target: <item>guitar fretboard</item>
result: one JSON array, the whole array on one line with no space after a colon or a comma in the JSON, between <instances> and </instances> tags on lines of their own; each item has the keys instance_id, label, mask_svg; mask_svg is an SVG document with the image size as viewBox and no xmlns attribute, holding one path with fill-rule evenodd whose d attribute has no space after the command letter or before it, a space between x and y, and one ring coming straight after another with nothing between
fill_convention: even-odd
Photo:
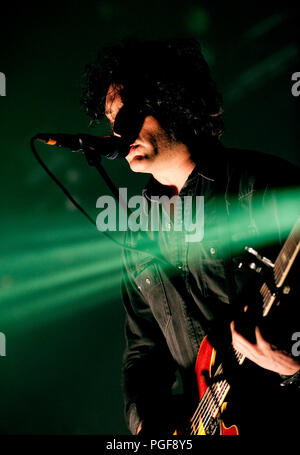
<instances>
[{"instance_id":1,"label":"guitar fretboard","mask_svg":"<svg viewBox=\"0 0 300 455\"><path fill-rule=\"evenodd\" d=\"M295 259L298 253L300 245L300 216L288 237L278 257L275 262L274 267L274 276L276 285L278 288L281 287Z\"/></svg>"},{"instance_id":2,"label":"guitar fretboard","mask_svg":"<svg viewBox=\"0 0 300 455\"><path fill-rule=\"evenodd\" d=\"M290 233L275 262L273 271L275 283L277 288L281 288L289 272L291 267L295 260L299 251L300 245L300 217L298 217L297 221L294 227ZM261 289L260 292L263 298L263 316L265 317L268 313L276 299L276 295L269 290L268 286L264 284Z\"/></svg>"}]
</instances>

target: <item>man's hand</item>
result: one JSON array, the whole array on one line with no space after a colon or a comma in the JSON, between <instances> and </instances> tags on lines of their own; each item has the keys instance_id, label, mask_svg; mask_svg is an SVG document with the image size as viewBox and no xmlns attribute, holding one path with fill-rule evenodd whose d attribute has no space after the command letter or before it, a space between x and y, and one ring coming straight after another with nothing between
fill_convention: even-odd
<instances>
[{"instance_id":1,"label":"man's hand","mask_svg":"<svg viewBox=\"0 0 300 455\"><path fill-rule=\"evenodd\" d=\"M295 374L300 368L300 364L289 355L288 353L278 350L263 338L259 327L255 328L256 343L251 343L239 333L235 329L234 321L232 321L230 325L232 337L232 345L236 350L261 367L280 374L289 376Z\"/></svg>"}]
</instances>

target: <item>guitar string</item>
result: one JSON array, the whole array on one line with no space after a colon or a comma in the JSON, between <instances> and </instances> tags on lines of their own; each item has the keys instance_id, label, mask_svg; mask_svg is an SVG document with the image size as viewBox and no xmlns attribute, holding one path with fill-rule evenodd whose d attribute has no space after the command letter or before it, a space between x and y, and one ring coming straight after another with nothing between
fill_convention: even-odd
<instances>
[{"instance_id":1,"label":"guitar string","mask_svg":"<svg viewBox=\"0 0 300 455\"><path fill-rule=\"evenodd\" d=\"M208 415L212 407L216 407L215 403L212 400L212 391L208 388L202 398L191 420L191 427L192 429L194 424L199 425L200 417L204 427L212 416L213 415ZM213 392L218 399L225 391L228 385L225 380L222 380L222 384L221 387L214 385L212 386ZM243 356L242 354L235 350L234 349L238 361L242 360ZM200 414L207 402L209 402L209 406L205 410L204 414ZM220 365L217 371L223 367ZM218 392L215 391L216 388L218 388ZM222 403L219 403L220 407ZM210 394L210 396L207 395Z\"/></svg>"},{"instance_id":2,"label":"guitar string","mask_svg":"<svg viewBox=\"0 0 300 455\"><path fill-rule=\"evenodd\" d=\"M276 281L278 280L278 277L283 270L283 266L285 266L285 262L282 257L284 253L287 256L289 256L292 250L290 247L290 243L294 243L294 246L297 246L297 244L294 240L292 233L291 233L284 246L281 253L276 260L274 265L274 269Z\"/></svg>"},{"instance_id":3,"label":"guitar string","mask_svg":"<svg viewBox=\"0 0 300 455\"><path fill-rule=\"evenodd\" d=\"M191 420L192 421L192 425L191 426L196 423L197 426L199 422L199 421L200 416L202 421L205 425L207 423L207 419L212 418L208 414L213 406L215 406L215 404L212 400L212 392L210 388L208 388L202 398ZM221 394L222 394L224 389L224 384L226 389L227 386L223 379L221 388L215 384L212 387L213 391L217 397L218 399ZM217 371L220 369L222 370L222 365L220 365ZM204 410L205 411L202 415L200 412ZM205 405L207 405L206 409L203 409ZM216 388L218 388L218 390L216 393Z\"/></svg>"},{"instance_id":4,"label":"guitar string","mask_svg":"<svg viewBox=\"0 0 300 455\"><path fill-rule=\"evenodd\" d=\"M215 406L215 403L209 404L208 408L204 410L204 414L200 414L203 410L203 408L211 398L212 393L210 389L208 388L202 398L191 420L192 421L192 425L196 423L196 424L200 423L198 421L200 417L205 426L206 422L207 424L207 414L211 409L212 406ZM222 385L217 394L218 398L223 392L226 388L228 384L222 380ZM238 358L237 361L241 360L243 356L238 352L239 351L234 350ZM213 384L213 392L216 394L215 390L217 386ZM222 371L222 366L221 364L218 368L217 372L218 372L220 368ZM209 419L213 416L208 416ZM210 394L210 396L207 395Z\"/></svg>"},{"instance_id":5,"label":"guitar string","mask_svg":"<svg viewBox=\"0 0 300 455\"><path fill-rule=\"evenodd\" d=\"M197 410L196 410L192 419L191 418L192 422L191 429L193 426L194 425L198 425L199 422L198 421L200 416L202 417L202 420L205 419L207 411L209 410L210 406L210 401L211 397L209 395L209 388L208 388L202 398L200 403L199 404ZM201 416L201 415L201 410L203 410L206 412ZM207 408L205 409L203 409L204 407L208 402Z\"/></svg>"},{"instance_id":6,"label":"guitar string","mask_svg":"<svg viewBox=\"0 0 300 455\"><path fill-rule=\"evenodd\" d=\"M195 411L191 419L192 420L194 419L194 415L196 419L198 415L197 413L198 411L203 410L204 405L205 405L210 398L211 397L208 397L209 392L209 388L207 388ZM221 366L221 365L217 368L219 369Z\"/></svg>"},{"instance_id":7,"label":"guitar string","mask_svg":"<svg viewBox=\"0 0 300 455\"><path fill-rule=\"evenodd\" d=\"M200 418L201 418L202 424L205 426L208 422L211 417L213 417L211 413L212 410L215 411L217 407L215 401L213 400L217 398L218 406L221 406L222 403L221 403L220 399L228 386L228 382L227 384L223 379L221 386L218 386L218 388L215 384L212 388L214 390L208 389L207 388L208 395L205 400L206 404L208 402L207 408L206 408L204 413L201 413L201 410L199 409L196 415L196 418L194 418L191 427L193 427L193 425L198 425L199 423Z\"/></svg>"},{"instance_id":8,"label":"guitar string","mask_svg":"<svg viewBox=\"0 0 300 455\"><path fill-rule=\"evenodd\" d=\"M192 429L192 434L194 433L193 432L197 431L197 427L200 426L200 417L203 429L205 432L205 428L209 422L209 420L213 417L212 412L216 410L217 407L216 404L212 398L212 393L210 389L210 394L211 396L207 399L210 400L209 404L203 416L202 416L200 412L197 414L197 418L192 424L190 428ZM222 398L222 395L228 385L224 382L218 392L214 391L216 400L218 403L218 407L220 407L222 403L220 403L219 398Z\"/></svg>"},{"instance_id":9,"label":"guitar string","mask_svg":"<svg viewBox=\"0 0 300 455\"><path fill-rule=\"evenodd\" d=\"M190 427L193 431L193 426L197 427L200 422L200 417L202 422L207 423L206 420L206 413L207 415L210 410L211 404L211 398L209 395L209 394L208 388L205 394L206 396L204 401L201 406L201 409L197 412L195 417L192 421ZM207 406L203 415L202 416L201 411L206 403L207 405Z\"/></svg>"},{"instance_id":10,"label":"guitar string","mask_svg":"<svg viewBox=\"0 0 300 455\"><path fill-rule=\"evenodd\" d=\"M285 261L279 257L276 261L274 267L276 283L278 283L283 274L295 251L298 246L299 242L298 243L296 239L291 238L289 244L287 244L283 249L284 254L285 253L286 257Z\"/></svg>"},{"instance_id":11,"label":"guitar string","mask_svg":"<svg viewBox=\"0 0 300 455\"><path fill-rule=\"evenodd\" d=\"M294 235L298 233L292 231L283 248L280 254L275 262L274 267L275 277L277 282L279 281L278 278L283 274L286 267L291 257L295 251L297 247L299 242L296 237L296 235L294 239ZM286 258L287 259L282 258L283 253L285 254Z\"/></svg>"},{"instance_id":12,"label":"guitar string","mask_svg":"<svg viewBox=\"0 0 300 455\"><path fill-rule=\"evenodd\" d=\"M209 405L206 410L205 415L201 416L201 413L199 412L196 420L191 424L192 433L198 432L200 429L200 417L201 419L201 423L204 431L206 427L206 426L211 418L212 416L212 411L215 410L216 406L212 401L210 396L210 400ZM219 397L220 396L216 397L219 398Z\"/></svg>"},{"instance_id":13,"label":"guitar string","mask_svg":"<svg viewBox=\"0 0 300 455\"><path fill-rule=\"evenodd\" d=\"M201 401L208 392L211 396L205 399L205 404L209 399L210 401L208 408L207 408L202 416L200 410L195 412L193 417L191 427L193 432L194 430L193 426L198 426L200 422L200 417L204 429L209 420L214 416L212 414L208 415L211 410L216 410L217 407L215 403L212 399L214 393L215 397L213 398L217 398L218 406L219 408L223 403L218 399L222 397L223 393L227 393L229 389L226 392L226 388L230 385L225 381L227 380L222 380L221 386L217 385L212 385L213 392L209 389L207 389ZM236 351L240 359L244 356ZM218 389L216 393L216 388ZM196 417L194 417L196 413Z\"/></svg>"}]
</instances>

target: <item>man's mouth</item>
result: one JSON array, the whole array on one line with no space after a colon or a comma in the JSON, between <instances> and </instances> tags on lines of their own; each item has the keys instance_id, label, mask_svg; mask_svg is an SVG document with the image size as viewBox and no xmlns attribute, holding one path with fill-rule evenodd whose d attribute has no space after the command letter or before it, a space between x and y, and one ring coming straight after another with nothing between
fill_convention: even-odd
<instances>
[{"instance_id":1,"label":"man's mouth","mask_svg":"<svg viewBox=\"0 0 300 455\"><path fill-rule=\"evenodd\" d=\"M135 157L140 158L143 156L138 152L136 152L139 146L139 145L132 144L130 147L129 153L128 153L127 157L131 158L132 159L137 158Z\"/></svg>"}]
</instances>

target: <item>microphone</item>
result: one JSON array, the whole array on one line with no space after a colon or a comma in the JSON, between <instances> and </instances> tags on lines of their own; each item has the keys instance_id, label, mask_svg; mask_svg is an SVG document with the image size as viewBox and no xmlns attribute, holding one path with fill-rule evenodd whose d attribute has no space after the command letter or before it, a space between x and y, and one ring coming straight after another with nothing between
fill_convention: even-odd
<instances>
[{"instance_id":1,"label":"microphone","mask_svg":"<svg viewBox=\"0 0 300 455\"><path fill-rule=\"evenodd\" d=\"M32 139L38 140L48 145L56 145L54 146L69 148L73 152L91 152L112 160L118 158L124 158L129 153L130 143L119 137L115 136L108 136L98 137L87 134L47 133L39 133Z\"/></svg>"}]
</instances>

